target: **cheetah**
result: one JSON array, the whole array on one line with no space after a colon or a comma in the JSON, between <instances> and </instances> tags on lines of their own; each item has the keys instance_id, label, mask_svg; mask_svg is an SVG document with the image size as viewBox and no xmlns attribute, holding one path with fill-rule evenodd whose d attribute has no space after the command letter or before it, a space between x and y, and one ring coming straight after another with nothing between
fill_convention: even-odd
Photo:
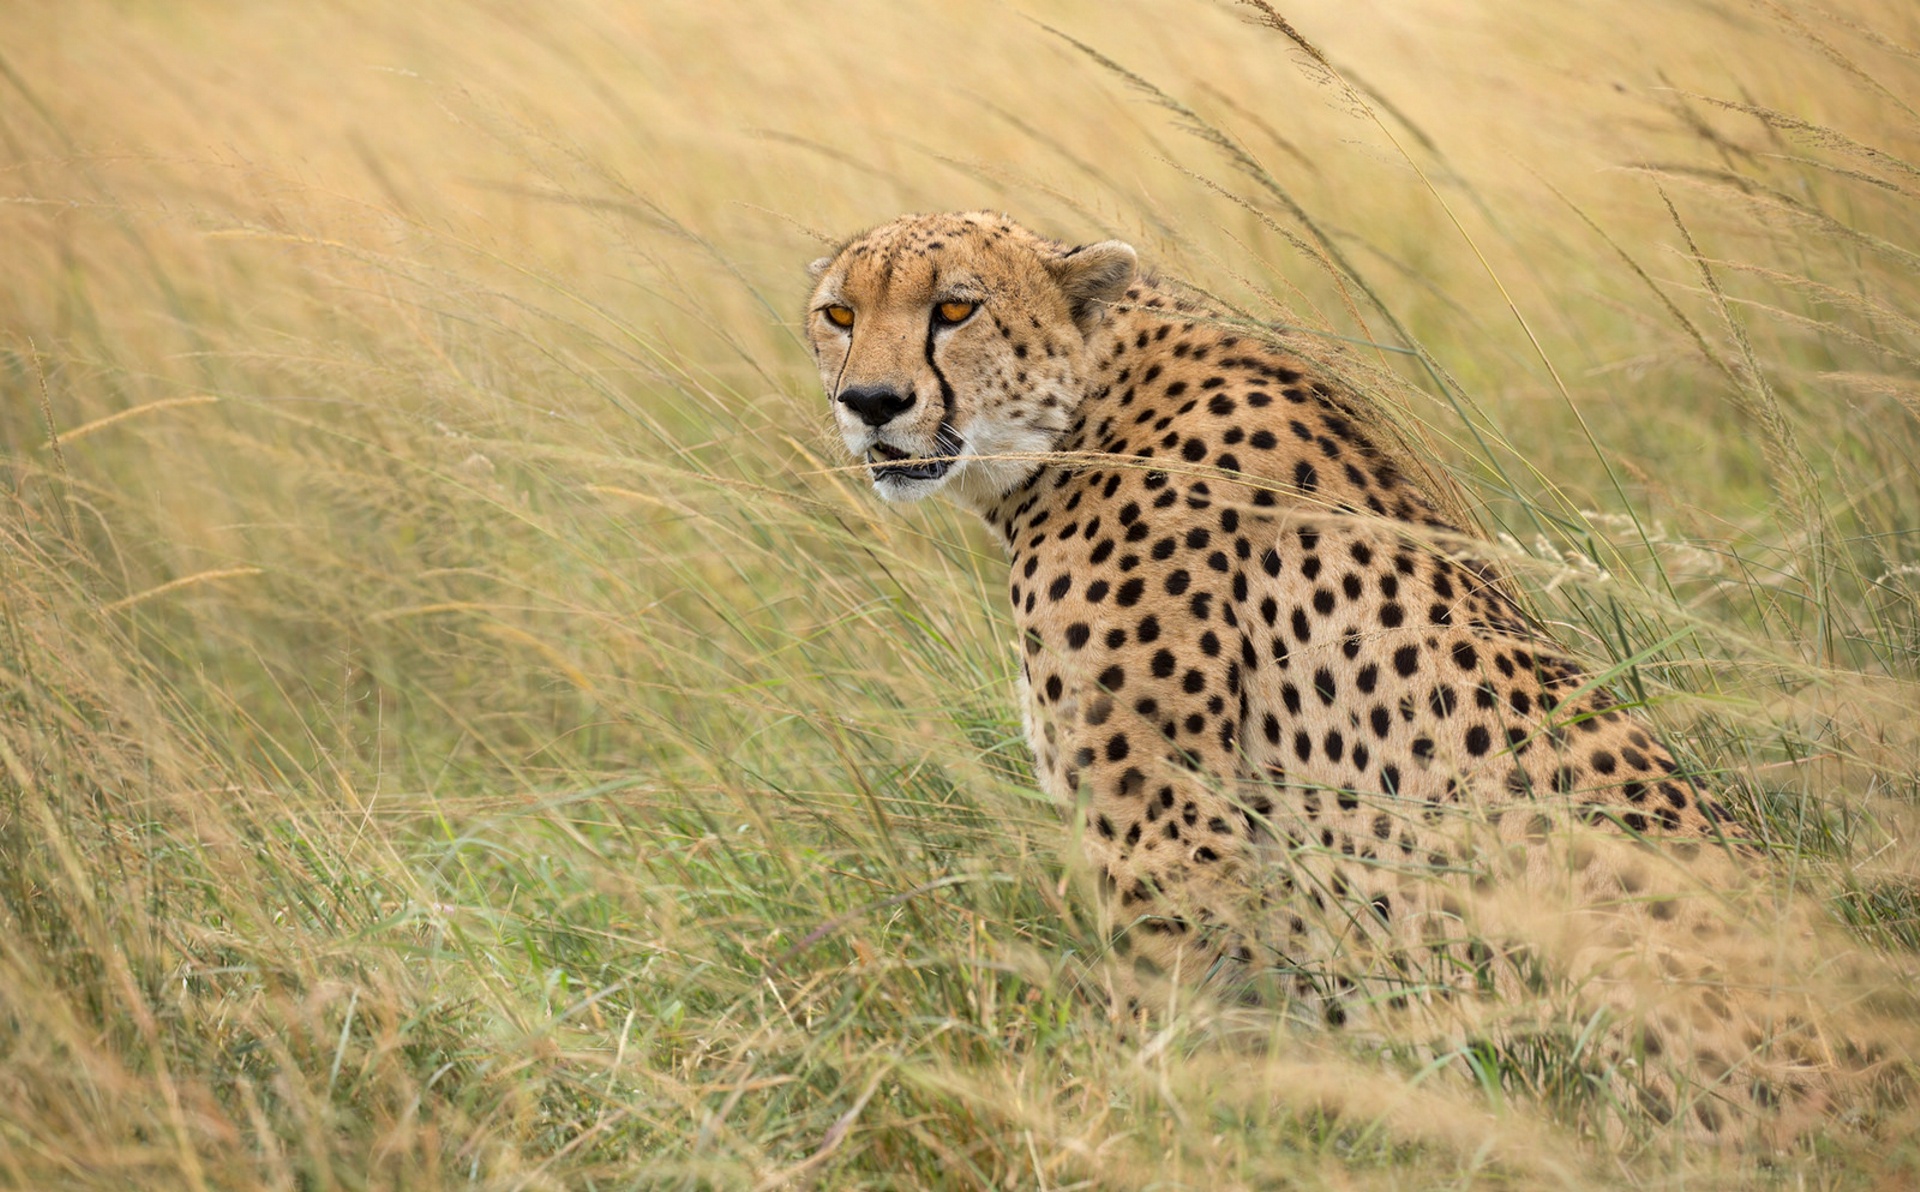
<instances>
[{"instance_id":1,"label":"cheetah","mask_svg":"<svg viewBox=\"0 0 1920 1192\"><path fill-rule=\"evenodd\" d=\"M1115 240L1068 248L989 211L904 217L857 236L814 264L805 330L840 433L883 499L906 502L941 493L978 514L1006 551L1027 733L1044 793L1069 810L1104 892L1101 903L1134 973L1207 983L1257 1001L1269 996L1335 1026L1424 1014L1466 1047L1555 1025L1500 1017L1528 999L1478 996L1571 987L1562 1028L1578 1033L1597 1011L1614 1026L1592 1058L1612 1106L1725 1140L1822 1098L1835 1047L1808 1024L1808 1001L1776 981L1735 983L1741 917L1728 906L1758 862L1742 827L1629 708L1618 706L1521 607L1495 568L1479 560L1382 423L1279 335L1251 334L1139 273L1134 248Z\"/></svg>"}]
</instances>

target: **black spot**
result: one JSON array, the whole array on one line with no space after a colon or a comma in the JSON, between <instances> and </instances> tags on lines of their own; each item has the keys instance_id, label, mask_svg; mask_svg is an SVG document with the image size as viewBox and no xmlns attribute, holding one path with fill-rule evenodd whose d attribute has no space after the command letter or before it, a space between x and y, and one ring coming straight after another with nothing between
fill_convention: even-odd
<instances>
[{"instance_id":1,"label":"black spot","mask_svg":"<svg viewBox=\"0 0 1920 1192\"><path fill-rule=\"evenodd\" d=\"M1297 488L1303 493L1313 493L1318 487L1318 477L1317 472L1313 465L1305 461L1301 461L1296 464L1294 475L1294 481Z\"/></svg>"},{"instance_id":2,"label":"black spot","mask_svg":"<svg viewBox=\"0 0 1920 1192\"><path fill-rule=\"evenodd\" d=\"M1138 577L1133 577L1123 582L1115 594L1116 603L1123 607L1133 607L1142 597L1145 585L1144 580Z\"/></svg>"},{"instance_id":3,"label":"black spot","mask_svg":"<svg viewBox=\"0 0 1920 1192\"><path fill-rule=\"evenodd\" d=\"M1068 626L1066 633L1066 640L1069 647L1076 650L1085 646L1090 637L1090 628L1086 623L1076 622Z\"/></svg>"},{"instance_id":4,"label":"black spot","mask_svg":"<svg viewBox=\"0 0 1920 1192\"><path fill-rule=\"evenodd\" d=\"M1476 757L1483 756L1491 749L1491 735L1485 726L1476 724L1469 729L1465 738L1466 748L1469 754Z\"/></svg>"},{"instance_id":5,"label":"black spot","mask_svg":"<svg viewBox=\"0 0 1920 1192\"><path fill-rule=\"evenodd\" d=\"M1166 649L1161 649L1155 653L1151 663L1152 673L1158 678L1169 678L1173 673L1176 666L1176 659L1172 652Z\"/></svg>"},{"instance_id":6,"label":"black spot","mask_svg":"<svg viewBox=\"0 0 1920 1192\"><path fill-rule=\"evenodd\" d=\"M1403 607L1396 601L1387 601L1380 607L1379 618L1381 625L1385 628L1391 629L1400 627L1405 622L1405 613Z\"/></svg>"},{"instance_id":7,"label":"black spot","mask_svg":"<svg viewBox=\"0 0 1920 1192\"><path fill-rule=\"evenodd\" d=\"M1325 735L1323 747L1330 761L1338 763L1344 754L1344 739L1341 733L1336 729L1329 729Z\"/></svg>"},{"instance_id":8,"label":"black spot","mask_svg":"<svg viewBox=\"0 0 1920 1192\"><path fill-rule=\"evenodd\" d=\"M1398 648L1394 655L1393 662L1396 672L1403 677L1411 677L1418 668L1419 662L1418 658L1419 648L1415 645L1409 645Z\"/></svg>"},{"instance_id":9,"label":"black spot","mask_svg":"<svg viewBox=\"0 0 1920 1192\"><path fill-rule=\"evenodd\" d=\"M1324 705L1332 705L1338 692L1333 675L1328 668L1323 667L1316 670L1313 677L1313 686Z\"/></svg>"},{"instance_id":10,"label":"black spot","mask_svg":"<svg viewBox=\"0 0 1920 1192\"><path fill-rule=\"evenodd\" d=\"M1454 662L1460 669L1470 671L1475 669L1478 664L1477 653L1472 645L1465 641L1458 641L1453 644L1451 651Z\"/></svg>"},{"instance_id":11,"label":"black spot","mask_svg":"<svg viewBox=\"0 0 1920 1192\"><path fill-rule=\"evenodd\" d=\"M1071 590L1071 577L1067 575L1061 575L1052 582L1048 590L1050 600L1059 601Z\"/></svg>"},{"instance_id":12,"label":"black spot","mask_svg":"<svg viewBox=\"0 0 1920 1192\"><path fill-rule=\"evenodd\" d=\"M1123 760L1128 756L1130 749L1129 741L1125 734L1115 734L1106 744L1105 752L1108 762L1118 762Z\"/></svg>"},{"instance_id":13,"label":"black spot","mask_svg":"<svg viewBox=\"0 0 1920 1192\"><path fill-rule=\"evenodd\" d=\"M1117 692L1124 686L1126 675L1124 669L1117 665L1109 667L1102 671L1097 680L1100 686L1109 692Z\"/></svg>"},{"instance_id":14,"label":"black spot","mask_svg":"<svg viewBox=\"0 0 1920 1192\"><path fill-rule=\"evenodd\" d=\"M1360 692L1364 694L1370 694L1376 689L1378 677L1378 666L1370 662L1361 668L1356 676L1356 684Z\"/></svg>"},{"instance_id":15,"label":"black spot","mask_svg":"<svg viewBox=\"0 0 1920 1192\"><path fill-rule=\"evenodd\" d=\"M1168 574L1164 582L1165 589L1169 595L1177 596L1183 594L1189 586L1191 581L1190 573L1183 569L1178 569Z\"/></svg>"},{"instance_id":16,"label":"black spot","mask_svg":"<svg viewBox=\"0 0 1920 1192\"><path fill-rule=\"evenodd\" d=\"M1387 708L1383 705L1375 705L1370 714L1370 723L1373 731L1377 737L1384 739L1389 735L1391 724L1391 717Z\"/></svg>"},{"instance_id":17,"label":"black spot","mask_svg":"<svg viewBox=\"0 0 1920 1192\"><path fill-rule=\"evenodd\" d=\"M1160 625L1155 615L1150 614L1142 618L1136 630L1136 639L1143 644L1148 644L1156 640L1160 633Z\"/></svg>"}]
</instances>

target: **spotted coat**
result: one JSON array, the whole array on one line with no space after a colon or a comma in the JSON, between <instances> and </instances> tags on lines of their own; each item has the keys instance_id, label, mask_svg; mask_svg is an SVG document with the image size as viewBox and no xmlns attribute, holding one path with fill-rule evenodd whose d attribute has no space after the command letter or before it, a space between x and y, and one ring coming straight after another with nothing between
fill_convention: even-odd
<instances>
[{"instance_id":1,"label":"spotted coat","mask_svg":"<svg viewBox=\"0 0 1920 1192\"><path fill-rule=\"evenodd\" d=\"M1151 967L1253 986L1261 977L1338 1023L1356 1010L1459 1003L1454 991L1523 985L1534 945L1513 944L1525 915L1473 901L1496 884L1584 913L1566 950L1581 981L1659 948L1655 928L1690 941L1724 934L1717 914L1661 876L1676 867L1707 887L1737 884L1748 865L1734 820L1633 711L1618 706L1519 606L1494 570L1474 557L1484 544L1450 526L1376 417L1275 336L1247 334L1137 276L1133 249L1114 241L1068 249L989 212L907 217L857 237L817 264L807 331L843 437L885 498L906 501L941 491L980 514L1006 549L1029 737L1045 792L1074 811L1126 947ZM1636 1079L1633 1095L1656 1115L1688 1112L1708 1132L1807 1080L1795 1075L1721 1079L1756 1048L1752 1022L1779 1007L1719 1013L1710 1044L1685 1019L1692 1005L1646 1016L1611 1049L1613 1061L1677 1050L1668 1035L1689 1034L1707 1069ZM1786 1067L1806 1070L1818 1058L1797 1052Z\"/></svg>"}]
</instances>

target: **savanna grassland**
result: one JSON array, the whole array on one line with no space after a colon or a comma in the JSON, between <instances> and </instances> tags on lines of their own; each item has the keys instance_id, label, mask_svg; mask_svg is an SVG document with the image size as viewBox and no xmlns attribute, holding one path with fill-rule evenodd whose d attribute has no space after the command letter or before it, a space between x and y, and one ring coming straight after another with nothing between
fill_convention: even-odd
<instances>
[{"instance_id":1,"label":"savanna grassland","mask_svg":"<svg viewBox=\"0 0 1920 1192\"><path fill-rule=\"evenodd\" d=\"M1251 1043L1177 1011L1144 1039L1117 1036L1091 987L1103 945L1063 816L1036 796L1014 704L1003 562L974 525L946 506L882 507L843 457L797 332L807 262L835 239L903 211L994 206L1063 239L1116 237L1238 312L1341 343L1368 392L1449 471L1543 618L1722 784L1779 875L1895 974L1912 970L1920 925L1920 12L1906 0L1290 3L1284 12L1208 0L1025 0L1007 5L504 2L245 4L19 0L0 12L0 1183L16 1188L953 1188L1910 1187L1920 1176L1911 1116L1897 1105L1836 1116L1779 1156L1704 1154L1655 1121L1585 1140L1543 1093L1559 1060L1415 1067L1281 1024Z\"/></svg>"}]
</instances>

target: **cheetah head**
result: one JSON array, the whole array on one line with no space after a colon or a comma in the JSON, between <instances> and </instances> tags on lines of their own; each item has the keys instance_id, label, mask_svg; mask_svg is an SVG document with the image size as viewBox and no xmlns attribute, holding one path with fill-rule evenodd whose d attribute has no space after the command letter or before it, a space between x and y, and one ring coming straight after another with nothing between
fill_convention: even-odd
<instances>
[{"instance_id":1,"label":"cheetah head","mask_svg":"<svg viewBox=\"0 0 1920 1192\"><path fill-rule=\"evenodd\" d=\"M982 511L1035 470L1035 455L1052 450L1071 422L1090 363L1087 336L1108 317L1105 305L1122 295L1133 277L1137 260L1131 246L1113 240L1068 250L988 211L903 217L858 237L811 267L815 282L805 324L817 364L847 449L867 464L875 489L883 498L908 502L944 490L964 504Z\"/></svg>"}]
</instances>

